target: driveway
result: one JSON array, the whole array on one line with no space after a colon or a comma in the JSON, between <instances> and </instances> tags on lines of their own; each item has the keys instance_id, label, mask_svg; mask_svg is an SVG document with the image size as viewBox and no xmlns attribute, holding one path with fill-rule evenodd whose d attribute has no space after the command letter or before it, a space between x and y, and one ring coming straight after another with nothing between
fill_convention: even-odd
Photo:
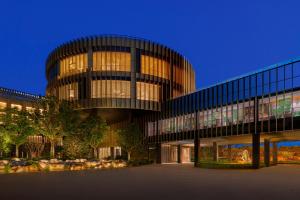
<instances>
[{"instance_id":1,"label":"driveway","mask_svg":"<svg viewBox=\"0 0 300 200\"><path fill-rule=\"evenodd\" d=\"M0 199L43 199L106 199L150 199L154 200L158 199L162 199L166 200L171 199L236 199L242 200L251 199L259 200L257 199L300 199L300 166L292 165L283 165L255 170L225 170L203 169L195 168L191 165L178 165L153 165L130 168L109 170L69 171L62 172L11 174L4 174L0 175Z\"/></svg>"}]
</instances>

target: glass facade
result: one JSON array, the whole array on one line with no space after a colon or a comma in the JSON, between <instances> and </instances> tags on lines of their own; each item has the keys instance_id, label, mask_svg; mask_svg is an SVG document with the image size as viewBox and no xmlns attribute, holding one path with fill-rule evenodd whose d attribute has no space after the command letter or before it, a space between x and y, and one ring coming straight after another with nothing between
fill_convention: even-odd
<instances>
[{"instance_id":1,"label":"glass facade","mask_svg":"<svg viewBox=\"0 0 300 200\"><path fill-rule=\"evenodd\" d=\"M63 85L59 87L59 100L77 100L78 98L78 84L79 83L75 82L74 83Z\"/></svg>"},{"instance_id":2,"label":"glass facade","mask_svg":"<svg viewBox=\"0 0 300 200\"><path fill-rule=\"evenodd\" d=\"M101 51L99 52L94 52L93 55L93 71L123 71L130 72L131 70L131 54L126 52L113 52L105 51Z\"/></svg>"},{"instance_id":3,"label":"glass facade","mask_svg":"<svg viewBox=\"0 0 300 200\"><path fill-rule=\"evenodd\" d=\"M92 83L92 98L130 98L130 81L112 80L93 80Z\"/></svg>"},{"instance_id":4,"label":"glass facade","mask_svg":"<svg viewBox=\"0 0 300 200\"><path fill-rule=\"evenodd\" d=\"M146 131L148 136L176 133L191 131L198 131L202 137L213 137L234 135L249 134L256 131L265 132L275 132L296 129L300 128L299 118L300 116L300 62L289 62L285 64L275 66L265 70L232 80L207 88L203 89L191 94L171 100L165 103L165 109L161 112L166 113L172 108L171 116L167 117L161 114L161 119L148 122ZM258 113L256 116L256 108Z\"/></svg>"},{"instance_id":5,"label":"glass facade","mask_svg":"<svg viewBox=\"0 0 300 200\"><path fill-rule=\"evenodd\" d=\"M61 60L60 63L60 69L59 78L76 74L86 72L88 64L87 59L87 55L86 53L84 54L80 54L72 56L70 56Z\"/></svg>"},{"instance_id":6,"label":"glass facade","mask_svg":"<svg viewBox=\"0 0 300 200\"><path fill-rule=\"evenodd\" d=\"M145 55L141 55L141 73L155 76L166 79L170 79L170 67L169 63L162 59L157 58L150 56Z\"/></svg>"},{"instance_id":7,"label":"glass facade","mask_svg":"<svg viewBox=\"0 0 300 200\"><path fill-rule=\"evenodd\" d=\"M137 81L136 86L137 99L141 100L154 101L158 102L160 99L160 94L159 96L160 91L160 87L158 85L147 83L142 82L138 82Z\"/></svg>"}]
</instances>

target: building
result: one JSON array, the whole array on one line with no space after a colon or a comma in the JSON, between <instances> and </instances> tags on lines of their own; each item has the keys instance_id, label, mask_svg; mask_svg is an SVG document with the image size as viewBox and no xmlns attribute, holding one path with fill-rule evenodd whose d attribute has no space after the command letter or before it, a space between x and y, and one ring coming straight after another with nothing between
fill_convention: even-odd
<instances>
[{"instance_id":1,"label":"building","mask_svg":"<svg viewBox=\"0 0 300 200\"><path fill-rule=\"evenodd\" d=\"M55 49L49 56L46 63L46 76L48 81L47 94L56 96L56 97L74 102L81 109L86 111L95 110L111 124L117 123L136 116L161 110L161 104L168 100L195 90L194 70L191 65L183 56L167 47L147 40L133 38L129 37L108 35L110 36L89 37L79 39L64 44Z\"/></svg>"},{"instance_id":2,"label":"building","mask_svg":"<svg viewBox=\"0 0 300 200\"><path fill-rule=\"evenodd\" d=\"M48 81L46 94L55 96L61 100L67 100L73 103L76 109L80 109L84 115L92 112L104 117L113 129L124 126L131 121L137 122L143 131L145 141L156 153L157 163L190 162L198 163L204 155L204 150L208 148L213 160L218 161L226 154L227 158L232 159L232 146L238 144L250 144L250 148L241 155L245 161L251 161L255 168L259 167L262 157L266 166L277 162L277 141L300 140L300 58L294 59L273 65L255 72L231 79L215 85L197 90L195 88L195 76L193 68L189 61L177 52L163 45L143 39L116 35L104 35L82 38L65 43L53 50L49 55L46 62L46 77ZM265 145L261 154L261 144Z\"/></svg>"}]
</instances>

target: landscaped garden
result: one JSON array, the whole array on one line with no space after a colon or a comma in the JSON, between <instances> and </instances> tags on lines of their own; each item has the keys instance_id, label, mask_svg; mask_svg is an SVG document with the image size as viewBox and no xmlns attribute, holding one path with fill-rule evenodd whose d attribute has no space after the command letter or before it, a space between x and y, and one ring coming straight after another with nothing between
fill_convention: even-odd
<instances>
[{"instance_id":1,"label":"landscaped garden","mask_svg":"<svg viewBox=\"0 0 300 200\"><path fill-rule=\"evenodd\" d=\"M81 170L86 169L103 169L118 168L128 166L134 166L148 163L146 149L143 144L142 135L138 125L130 121L125 128L112 130L103 118L92 111L84 116L80 111L73 109L72 105L65 101L59 101L53 97L47 97L37 103L35 109L25 110L19 110L15 108L6 108L0 111L0 173L26 172L33 171ZM99 152L101 148L118 146L122 148L122 153L117 156L100 157Z\"/></svg>"}]
</instances>

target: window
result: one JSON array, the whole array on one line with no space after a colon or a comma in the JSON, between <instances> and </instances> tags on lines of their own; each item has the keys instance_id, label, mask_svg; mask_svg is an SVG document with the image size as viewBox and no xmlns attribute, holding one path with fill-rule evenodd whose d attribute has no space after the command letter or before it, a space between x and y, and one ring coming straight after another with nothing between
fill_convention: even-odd
<instances>
[{"instance_id":1,"label":"window","mask_svg":"<svg viewBox=\"0 0 300 200\"><path fill-rule=\"evenodd\" d=\"M87 54L81 54L73 56L72 56L65 58L60 61L60 73L59 78L75 74L81 73L86 71L87 67Z\"/></svg>"},{"instance_id":2,"label":"window","mask_svg":"<svg viewBox=\"0 0 300 200\"><path fill-rule=\"evenodd\" d=\"M104 51L100 51L98 52L94 52L93 55L93 71L125 71L130 72L131 70L131 54L128 52L114 52Z\"/></svg>"},{"instance_id":3,"label":"window","mask_svg":"<svg viewBox=\"0 0 300 200\"><path fill-rule=\"evenodd\" d=\"M137 91L137 99L141 100L156 101L158 102L160 98L159 95L160 87L157 85L148 83L140 82L135 83L137 84L136 93Z\"/></svg>"},{"instance_id":4,"label":"window","mask_svg":"<svg viewBox=\"0 0 300 200\"><path fill-rule=\"evenodd\" d=\"M64 100L62 99L69 100L74 100L78 99L78 86L77 82L75 82L73 83L64 85L59 87L59 100Z\"/></svg>"},{"instance_id":5,"label":"window","mask_svg":"<svg viewBox=\"0 0 300 200\"><path fill-rule=\"evenodd\" d=\"M164 60L149 56L143 55L141 55L141 73L143 74L147 74L159 77L166 79L170 79L169 72L170 68L169 63ZM175 71L177 78L177 74L179 78L181 76L183 75L176 72L178 71Z\"/></svg>"},{"instance_id":6,"label":"window","mask_svg":"<svg viewBox=\"0 0 300 200\"><path fill-rule=\"evenodd\" d=\"M130 98L130 81L112 80L93 80L92 83L92 98Z\"/></svg>"},{"instance_id":7,"label":"window","mask_svg":"<svg viewBox=\"0 0 300 200\"><path fill-rule=\"evenodd\" d=\"M0 102L0 109L5 109L7 107L7 103L5 102Z\"/></svg>"},{"instance_id":8,"label":"window","mask_svg":"<svg viewBox=\"0 0 300 200\"><path fill-rule=\"evenodd\" d=\"M34 113L34 110L36 110L32 107L26 107L26 111L30 113Z\"/></svg>"},{"instance_id":9,"label":"window","mask_svg":"<svg viewBox=\"0 0 300 200\"><path fill-rule=\"evenodd\" d=\"M18 110L19 111L23 110L22 109L22 106L18 104L11 104L11 108L13 108L14 110L14 108Z\"/></svg>"}]
</instances>

